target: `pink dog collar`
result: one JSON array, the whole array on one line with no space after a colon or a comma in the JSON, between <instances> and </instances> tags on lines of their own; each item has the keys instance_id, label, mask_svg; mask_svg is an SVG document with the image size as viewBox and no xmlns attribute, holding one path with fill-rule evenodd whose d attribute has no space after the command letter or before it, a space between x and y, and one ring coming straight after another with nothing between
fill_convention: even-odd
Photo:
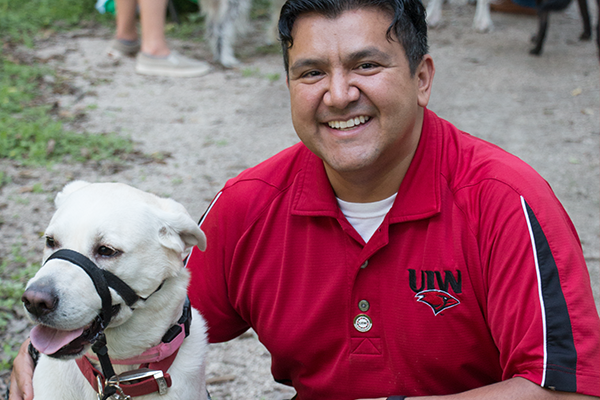
<instances>
[{"instance_id":1,"label":"pink dog collar","mask_svg":"<svg viewBox=\"0 0 600 400\"><path fill-rule=\"evenodd\" d=\"M180 324L181 328L181 332L170 342L166 343L162 342L158 345L147 350L143 353L135 357L121 360L110 359L113 364L124 365L129 365L151 363L155 363L167 358L180 348L186 336L184 324ZM98 362L98 358L94 355L87 355L88 358Z\"/></svg>"}]
</instances>

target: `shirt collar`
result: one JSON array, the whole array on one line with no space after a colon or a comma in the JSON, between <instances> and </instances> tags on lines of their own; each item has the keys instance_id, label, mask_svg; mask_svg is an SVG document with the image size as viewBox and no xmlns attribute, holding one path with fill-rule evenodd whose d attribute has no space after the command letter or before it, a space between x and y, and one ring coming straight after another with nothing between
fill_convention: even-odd
<instances>
[{"instance_id":1,"label":"shirt collar","mask_svg":"<svg viewBox=\"0 0 600 400\"><path fill-rule=\"evenodd\" d=\"M427 218L439 212L441 208L440 191L441 128L439 118L432 112L425 109L421 138L411 164L401 185L395 202L390 212L390 223L394 223ZM292 211L294 215L339 217L340 213L333 190L327 177L322 160L315 155L302 145L304 155L301 159L303 166L295 184Z\"/></svg>"}]
</instances>

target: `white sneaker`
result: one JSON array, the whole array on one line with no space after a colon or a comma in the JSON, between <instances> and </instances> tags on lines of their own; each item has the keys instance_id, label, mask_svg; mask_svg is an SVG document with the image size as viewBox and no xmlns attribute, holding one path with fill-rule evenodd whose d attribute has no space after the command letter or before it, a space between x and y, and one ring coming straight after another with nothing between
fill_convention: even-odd
<instances>
[{"instance_id":1,"label":"white sneaker","mask_svg":"<svg viewBox=\"0 0 600 400\"><path fill-rule=\"evenodd\" d=\"M138 74L157 76L182 77L197 77L207 74L211 69L208 63L183 56L173 50L167 57L161 58L149 56L141 52L137 54L136 61L136 65L135 69Z\"/></svg>"}]
</instances>

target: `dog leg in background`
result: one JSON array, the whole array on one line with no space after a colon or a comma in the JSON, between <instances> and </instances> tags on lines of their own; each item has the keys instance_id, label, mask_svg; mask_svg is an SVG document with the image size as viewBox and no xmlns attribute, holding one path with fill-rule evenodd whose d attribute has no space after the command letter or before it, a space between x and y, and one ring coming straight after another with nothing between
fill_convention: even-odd
<instances>
[{"instance_id":1,"label":"dog leg in background","mask_svg":"<svg viewBox=\"0 0 600 400\"><path fill-rule=\"evenodd\" d=\"M201 0L201 7L207 18L207 35L214 59L226 68L231 68L240 64L239 60L235 57L234 48L236 32L238 28L237 24L242 16L247 14L251 3L247 0Z\"/></svg>"},{"instance_id":2,"label":"dog leg in background","mask_svg":"<svg viewBox=\"0 0 600 400\"><path fill-rule=\"evenodd\" d=\"M572 0L550 0L546 1L542 0L536 0L539 21L538 32L532 39L535 44L534 48L530 49L530 54L535 55L541 55L545 39L549 21L549 14L553 11L561 11L567 8ZM586 0L578 0L579 5L584 27L584 31L580 37L580 40L587 40L591 35L591 27L589 19L589 13Z\"/></svg>"},{"instance_id":3,"label":"dog leg in background","mask_svg":"<svg viewBox=\"0 0 600 400\"><path fill-rule=\"evenodd\" d=\"M281 8L285 2L285 0L271 0L270 9L270 21L268 26L266 30L266 44L270 45L274 44L278 42L278 22Z\"/></svg>"},{"instance_id":4,"label":"dog leg in background","mask_svg":"<svg viewBox=\"0 0 600 400\"><path fill-rule=\"evenodd\" d=\"M600 58L600 0L597 0L597 4L598 18L596 28L596 40L598 52L599 60Z\"/></svg>"},{"instance_id":5,"label":"dog leg in background","mask_svg":"<svg viewBox=\"0 0 600 400\"><path fill-rule=\"evenodd\" d=\"M535 55L540 55L542 51L547 29L549 17L549 10L538 10L538 33L532 37L532 42L536 45L530 50L530 54Z\"/></svg>"},{"instance_id":6,"label":"dog leg in background","mask_svg":"<svg viewBox=\"0 0 600 400\"><path fill-rule=\"evenodd\" d=\"M427 6L426 13L426 18L428 26L432 28L435 28L440 26L442 22L442 8L443 0L430 0Z\"/></svg>"},{"instance_id":7,"label":"dog leg in background","mask_svg":"<svg viewBox=\"0 0 600 400\"><path fill-rule=\"evenodd\" d=\"M493 30L493 23L491 18L490 9L490 0L477 0L476 7L475 15L473 23L473 28L477 31L483 33L489 32Z\"/></svg>"},{"instance_id":8,"label":"dog leg in background","mask_svg":"<svg viewBox=\"0 0 600 400\"><path fill-rule=\"evenodd\" d=\"M592 32L591 31L591 25L589 11L588 7L587 0L578 0L578 5L583 25L583 31L579 39L583 41L591 39Z\"/></svg>"}]
</instances>

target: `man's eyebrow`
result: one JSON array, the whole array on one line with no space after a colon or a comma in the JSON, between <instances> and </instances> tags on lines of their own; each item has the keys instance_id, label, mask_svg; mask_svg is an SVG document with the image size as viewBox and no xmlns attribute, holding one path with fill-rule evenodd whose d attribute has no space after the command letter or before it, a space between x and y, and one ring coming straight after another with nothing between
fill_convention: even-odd
<instances>
[{"instance_id":1,"label":"man's eyebrow","mask_svg":"<svg viewBox=\"0 0 600 400\"><path fill-rule=\"evenodd\" d=\"M292 72L292 73L296 70L310 68L312 68L325 64L325 61L320 59L314 58L301 58L293 63L289 68L290 72Z\"/></svg>"},{"instance_id":2,"label":"man's eyebrow","mask_svg":"<svg viewBox=\"0 0 600 400\"><path fill-rule=\"evenodd\" d=\"M383 51L376 47L372 46L352 53L347 57L346 57L344 61L352 63L362 60L371 59L375 61L388 62L392 59L391 55Z\"/></svg>"}]
</instances>

